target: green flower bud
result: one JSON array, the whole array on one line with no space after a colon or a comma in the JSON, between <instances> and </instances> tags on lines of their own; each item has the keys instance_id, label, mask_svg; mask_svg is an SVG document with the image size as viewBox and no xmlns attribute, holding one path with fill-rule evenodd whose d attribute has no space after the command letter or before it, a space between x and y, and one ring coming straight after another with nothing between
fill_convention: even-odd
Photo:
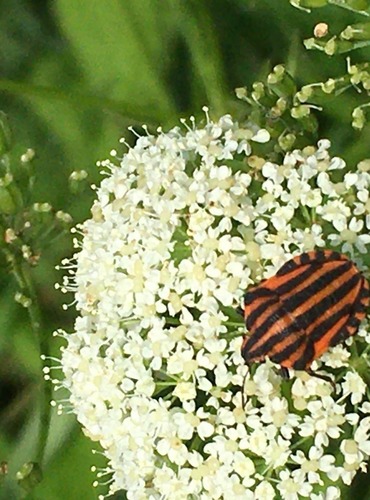
<instances>
[{"instance_id":1,"label":"green flower bud","mask_svg":"<svg viewBox=\"0 0 370 500\"><path fill-rule=\"evenodd\" d=\"M368 78L364 79L362 83L365 90L370 90L370 75Z\"/></svg>"},{"instance_id":2,"label":"green flower bud","mask_svg":"<svg viewBox=\"0 0 370 500\"><path fill-rule=\"evenodd\" d=\"M57 211L55 215L56 219L63 224L68 226L73 223L73 219L71 215L65 212L61 211Z\"/></svg>"},{"instance_id":3,"label":"green flower bud","mask_svg":"<svg viewBox=\"0 0 370 500\"><path fill-rule=\"evenodd\" d=\"M242 100L246 100L247 96L248 96L248 92L246 87L235 88L235 93L237 98Z\"/></svg>"},{"instance_id":4,"label":"green flower bud","mask_svg":"<svg viewBox=\"0 0 370 500\"><path fill-rule=\"evenodd\" d=\"M290 151L292 148L296 140L296 136L294 134L290 133L287 134L279 137L278 141L279 145L283 151Z\"/></svg>"},{"instance_id":5,"label":"green flower bud","mask_svg":"<svg viewBox=\"0 0 370 500\"><path fill-rule=\"evenodd\" d=\"M35 151L32 149L30 148L29 147L25 153L21 155L21 162L23 163L27 163L31 162L34 159L35 155Z\"/></svg>"},{"instance_id":6,"label":"green flower bud","mask_svg":"<svg viewBox=\"0 0 370 500\"><path fill-rule=\"evenodd\" d=\"M261 82L255 82L252 87L253 87L252 96L254 100L258 101L263 97L265 96L265 88L263 83Z\"/></svg>"},{"instance_id":7,"label":"green flower bud","mask_svg":"<svg viewBox=\"0 0 370 500\"><path fill-rule=\"evenodd\" d=\"M288 105L286 99L282 98L280 98L276 101L276 105L271 107L270 116L273 118L277 118L282 116L286 110Z\"/></svg>"},{"instance_id":8,"label":"green flower bud","mask_svg":"<svg viewBox=\"0 0 370 500\"><path fill-rule=\"evenodd\" d=\"M357 166L357 169L362 172L369 172L370 170L370 159L365 159L361 161L360 161Z\"/></svg>"},{"instance_id":9,"label":"green flower bud","mask_svg":"<svg viewBox=\"0 0 370 500\"><path fill-rule=\"evenodd\" d=\"M321 38L325 37L328 33L329 28L327 24L323 22L319 22L314 28L314 36L317 38Z\"/></svg>"},{"instance_id":10,"label":"green flower bud","mask_svg":"<svg viewBox=\"0 0 370 500\"><path fill-rule=\"evenodd\" d=\"M324 46L324 51L328 56L334 55L335 52L337 52L337 41L336 37L332 37Z\"/></svg>"},{"instance_id":11,"label":"green flower bud","mask_svg":"<svg viewBox=\"0 0 370 500\"><path fill-rule=\"evenodd\" d=\"M76 194L82 191L86 185L84 181L88 178L88 173L84 170L77 170L79 171L74 171L70 174L69 179L69 185L70 189L73 194Z\"/></svg>"},{"instance_id":12,"label":"green flower bud","mask_svg":"<svg viewBox=\"0 0 370 500\"><path fill-rule=\"evenodd\" d=\"M278 65L273 68L273 72L268 75L267 82L270 89L277 95L281 97L285 97L290 96L296 92L296 86L294 81L290 74L288 73L283 65Z\"/></svg>"},{"instance_id":13,"label":"green flower bud","mask_svg":"<svg viewBox=\"0 0 370 500\"><path fill-rule=\"evenodd\" d=\"M17 235L13 228L7 228L4 233L4 239L5 243L10 244L14 242L17 238Z\"/></svg>"},{"instance_id":14,"label":"green flower bud","mask_svg":"<svg viewBox=\"0 0 370 500\"><path fill-rule=\"evenodd\" d=\"M336 83L334 79L331 78L327 80L328 81L322 83L321 87L323 92L327 94L329 94L335 91L336 85Z\"/></svg>"},{"instance_id":15,"label":"green flower bud","mask_svg":"<svg viewBox=\"0 0 370 500\"><path fill-rule=\"evenodd\" d=\"M352 126L357 129L361 130L364 127L366 120L365 114L362 108L358 107L353 110L352 115Z\"/></svg>"},{"instance_id":16,"label":"green flower bud","mask_svg":"<svg viewBox=\"0 0 370 500\"><path fill-rule=\"evenodd\" d=\"M23 465L21 469L17 472L16 477L19 485L27 492L31 492L35 486L37 486L42 480L42 471L38 463L34 462L28 462Z\"/></svg>"},{"instance_id":17,"label":"green flower bud","mask_svg":"<svg viewBox=\"0 0 370 500\"><path fill-rule=\"evenodd\" d=\"M301 103L304 103L308 101L312 95L313 91L313 90L312 86L308 85L303 87L302 88L302 89L296 93L296 96Z\"/></svg>"},{"instance_id":18,"label":"green flower bud","mask_svg":"<svg viewBox=\"0 0 370 500\"><path fill-rule=\"evenodd\" d=\"M33 210L36 212L43 213L47 213L51 211L52 210L52 206L48 203L47 202L45 203L34 203L33 206Z\"/></svg>"},{"instance_id":19,"label":"green flower bud","mask_svg":"<svg viewBox=\"0 0 370 500\"><path fill-rule=\"evenodd\" d=\"M291 112L291 116L296 119L301 119L306 117L309 116L310 112L310 108L308 106L300 105L301 106L296 106L292 108Z\"/></svg>"},{"instance_id":20,"label":"green flower bud","mask_svg":"<svg viewBox=\"0 0 370 500\"><path fill-rule=\"evenodd\" d=\"M14 296L14 300L25 308L29 308L32 302L32 300L31 299L20 292L16 292ZM23 468L17 473L18 475L23 469ZM24 466L29 465L31 464L26 464L22 467L26 467Z\"/></svg>"}]
</instances>

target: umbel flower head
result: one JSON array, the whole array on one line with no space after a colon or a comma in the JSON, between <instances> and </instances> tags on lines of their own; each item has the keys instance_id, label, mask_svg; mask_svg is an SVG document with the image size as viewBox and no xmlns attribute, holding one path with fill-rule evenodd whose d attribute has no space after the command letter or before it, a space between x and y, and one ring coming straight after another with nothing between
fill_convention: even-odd
<instances>
[{"instance_id":1,"label":"umbel flower head","mask_svg":"<svg viewBox=\"0 0 370 500\"><path fill-rule=\"evenodd\" d=\"M330 141L320 140L318 145L287 153L279 164L257 158L254 151L270 140L267 130L238 125L228 114L214 123L207 115L206 124L198 128L194 123L152 136L146 130L120 160L103 162L105 177L97 191L91 219L81 225L76 255L67 265L69 272L63 290L74 292L78 314L73 334L60 333L68 342L62 352L61 362L65 378L57 383L69 391L69 404L89 438L100 443L109 464L99 475L109 474L109 493L125 489L128 499L286 499L311 498L315 500L340 498L340 486L349 485L358 470L365 470L370 451L370 412L369 391L361 375L368 370L370 336L363 324L356 338L333 348L312 366L333 374L337 383L335 392L329 383L302 372L292 372L290 380L283 380L271 361L247 368L240 354L244 324L234 311L248 287L274 274L289 258L315 248L333 248L345 253L364 269L363 255L370 241L369 162L363 162L352 172L341 158L329 156ZM245 408L242 404L241 388L244 375Z\"/></svg>"}]
</instances>

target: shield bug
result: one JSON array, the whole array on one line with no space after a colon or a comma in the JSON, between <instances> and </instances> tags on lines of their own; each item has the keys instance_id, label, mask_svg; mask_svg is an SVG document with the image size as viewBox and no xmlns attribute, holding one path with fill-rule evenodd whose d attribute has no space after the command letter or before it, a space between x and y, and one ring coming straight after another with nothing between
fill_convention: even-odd
<instances>
[{"instance_id":1,"label":"shield bug","mask_svg":"<svg viewBox=\"0 0 370 500\"><path fill-rule=\"evenodd\" d=\"M369 284L352 261L340 253L327 249L307 252L295 257L284 264L275 275L248 290L244 297L244 319L249 334L244 335L241 352L246 363L261 362L267 357L282 367L282 374L286 379L289 375L288 369L304 370L310 374L328 381L335 387L330 377L312 372L311 364L331 347L335 346L357 332L360 322L365 316L369 300Z\"/></svg>"}]
</instances>

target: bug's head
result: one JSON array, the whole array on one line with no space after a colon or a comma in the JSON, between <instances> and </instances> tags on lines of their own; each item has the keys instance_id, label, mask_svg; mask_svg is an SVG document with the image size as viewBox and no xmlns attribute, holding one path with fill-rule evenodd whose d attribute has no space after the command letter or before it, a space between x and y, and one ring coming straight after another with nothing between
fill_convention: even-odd
<instances>
[{"instance_id":1,"label":"bug's head","mask_svg":"<svg viewBox=\"0 0 370 500\"><path fill-rule=\"evenodd\" d=\"M244 334L241 347L241 354L246 364L249 366L256 362L264 362L266 358L266 353L255 349L255 345L253 337L249 334Z\"/></svg>"},{"instance_id":2,"label":"bug's head","mask_svg":"<svg viewBox=\"0 0 370 500\"><path fill-rule=\"evenodd\" d=\"M249 365L252 361L252 360L249 354L249 348L248 344L249 336L245 334L243 337L243 339L241 349L241 354L246 364Z\"/></svg>"}]
</instances>

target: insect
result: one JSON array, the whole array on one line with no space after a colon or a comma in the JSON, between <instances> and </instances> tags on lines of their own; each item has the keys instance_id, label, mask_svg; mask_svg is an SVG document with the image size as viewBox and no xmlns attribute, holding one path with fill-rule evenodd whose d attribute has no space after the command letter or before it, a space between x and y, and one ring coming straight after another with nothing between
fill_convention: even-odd
<instances>
[{"instance_id":1,"label":"insect","mask_svg":"<svg viewBox=\"0 0 370 500\"><path fill-rule=\"evenodd\" d=\"M289 378L288 369L304 370L310 374L328 381L335 387L333 381L327 376L316 373L311 370L311 363L331 347L336 345L357 332L360 322L365 316L365 310L369 303L369 284L352 261L340 253L329 250L318 250L304 253L286 262L275 275L247 291L244 297L244 318L249 335L244 336L241 351L243 358L247 364L264 360L266 356L275 363L280 364L283 378Z\"/></svg>"}]
</instances>

